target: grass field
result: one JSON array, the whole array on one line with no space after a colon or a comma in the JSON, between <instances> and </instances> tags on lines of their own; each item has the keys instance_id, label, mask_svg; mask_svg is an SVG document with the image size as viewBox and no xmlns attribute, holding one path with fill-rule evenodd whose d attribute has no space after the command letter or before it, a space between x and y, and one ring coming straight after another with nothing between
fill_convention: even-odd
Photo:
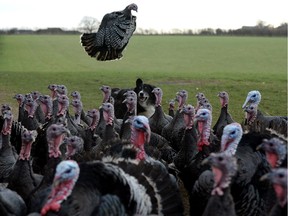
<instances>
[{"instance_id":1,"label":"grass field","mask_svg":"<svg viewBox=\"0 0 288 216\"><path fill-rule=\"evenodd\" d=\"M189 92L188 103L195 105L196 101L195 94L202 91L210 101L213 107L213 118L215 122L219 114L220 104L217 93L224 90L230 94L230 112L236 121L242 121L244 114L241 107L249 91L256 89L262 93L261 110L268 115L287 115L287 38L253 37L214 37L192 36L133 36L127 48L124 52L124 58L118 61L108 62L98 62L87 55L80 44L78 35L67 36L51 35L14 35L12 36L0 36L0 103L10 103L16 110L17 104L12 97L17 93L26 93L37 90L44 94L49 94L47 86L53 83L66 85L70 93L75 90L80 91L85 110L99 107L102 95L99 89L102 85L109 85L113 87L129 88L134 86L136 78L142 78L145 82L161 87L164 93L163 100L164 111L168 109L168 101L173 98L178 90L184 89Z\"/></svg>"}]
</instances>

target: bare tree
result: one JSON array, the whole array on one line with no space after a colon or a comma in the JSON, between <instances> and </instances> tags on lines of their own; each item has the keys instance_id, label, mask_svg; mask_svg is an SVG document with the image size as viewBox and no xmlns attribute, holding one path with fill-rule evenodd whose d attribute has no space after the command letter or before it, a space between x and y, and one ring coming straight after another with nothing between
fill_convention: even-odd
<instances>
[{"instance_id":1,"label":"bare tree","mask_svg":"<svg viewBox=\"0 0 288 216\"><path fill-rule=\"evenodd\" d=\"M79 30L84 32L87 33L92 33L93 31L97 31L99 27L100 23L96 18L86 16L84 17L83 17L79 25Z\"/></svg>"}]
</instances>

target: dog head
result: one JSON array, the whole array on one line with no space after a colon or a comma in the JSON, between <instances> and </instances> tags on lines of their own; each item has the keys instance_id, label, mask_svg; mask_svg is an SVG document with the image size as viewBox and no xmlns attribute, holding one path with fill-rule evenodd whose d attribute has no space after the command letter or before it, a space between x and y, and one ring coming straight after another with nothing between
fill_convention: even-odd
<instances>
[{"instance_id":1,"label":"dog head","mask_svg":"<svg viewBox=\"0 0 288 216\"><path fill-rule=\"evenodd\" d=\"M144 115L147 117L149 117L154 113L155 109L155 104L156 98L154 94L152 92L155 87L155 86L149 84L143 83L142 78L141 80L140 78L136 80L136 86L134 89L137 95L137 111L138 115Z\"/></svg>"},{"instance_id":2,"label":"dog head","mask_svg":"<svg viewBox=\"0 0 288 216\"><path fill-rule=\"evenodd\" d=\"M136 80L136 87L129 89L125 89L113 88L112 91L112 95L114 99L115 117L118 118L123 118L127 110L126 106L123 102L125 98L125 93L129 90L133 90L136 92L137 96L137 114L140 115L144 115L147 117L149 117L154 113L155 109L155 104L156 98L153 92L151 91L156 87L154 86L149 84L143 83L142 78L141 80L140 78Z\"/></svg>"}]
</instances>

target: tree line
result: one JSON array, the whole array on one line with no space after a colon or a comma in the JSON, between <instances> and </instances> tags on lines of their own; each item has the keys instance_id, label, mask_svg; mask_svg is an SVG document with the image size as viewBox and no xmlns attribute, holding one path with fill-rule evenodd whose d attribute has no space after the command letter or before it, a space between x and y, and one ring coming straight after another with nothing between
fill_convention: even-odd
<instances>
[{"instance_id":1,"label":"tree line","mask_svg":"<svg viewBox=\"0 0 288 216\"><path fill-rule=\"evenodd\" d=\"M134 34L139 35L189 35L218 36L283 36L287 37L287 23L282 23L280 26L276 27L269 25L265 25L264 21L260 21L254 26L243 26L238 29L234 29L224 30L220 28L215 29L211 28L208 28L196 30L186 29L179 29L175 28L168 31L164 31L162 30L137 28ZM77 28L73 30L69 30L58 28L51 28L32 30L14 28L8 29L0 29L0 34L80 34L84 32L95 32L98 30L100 23L96 18L90 17L84 17Z\"/></svg>"}]
</instances>

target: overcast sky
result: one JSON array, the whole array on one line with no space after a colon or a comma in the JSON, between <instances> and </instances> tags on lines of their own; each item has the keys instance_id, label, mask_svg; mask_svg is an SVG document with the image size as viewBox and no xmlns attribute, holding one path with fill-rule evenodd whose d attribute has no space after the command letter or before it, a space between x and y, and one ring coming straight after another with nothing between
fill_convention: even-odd
<instances>
[{"instance_id":1,"label":"overcast sky","mask_svg":"<svg viewBox=\"0 0 288 216\"><path fill-rule=\"evenodd\" d=\"M76 29L84 16L88 16L96 18L100 21L105 14L109 12L121 10L127 5L134 2L138 5L138 13L134 13L137 17L137 28L167 30L175 28L182 29L200 29L207 28L236 29L245 26L255 26L259 20L264 21L265 24L270 24L276 27L285 22L288 22L288 15L287 11L288 5L288 0L191 0L177 0L179 1L168 0L79 0L0 0L0 29L13 28L11 27L34 29L52 27L59 27L69 29Z\"/></svg>"}]
</instances>

